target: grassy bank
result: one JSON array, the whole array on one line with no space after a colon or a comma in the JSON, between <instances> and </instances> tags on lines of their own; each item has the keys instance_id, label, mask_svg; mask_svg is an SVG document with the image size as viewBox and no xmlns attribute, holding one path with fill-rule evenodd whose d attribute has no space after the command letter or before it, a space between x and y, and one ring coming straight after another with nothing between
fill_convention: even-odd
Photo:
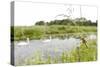
<instances>
[{"instance_id":1,"label":"grassy bank","mask_svg":"<svg viewBox=\"0 0 100 67\"><path fill-rule=\"evenodd\" d=\"M56 35L56 33L59 37L60 35L58 34L62 34L77 33L84 33L93 32L97 32L97 30L96 26L71 26L61 25L57 25L45 26L47 27L41 25L37 26L18 26L16 27L15 25L14 30L14 34L12 31L11 34L15 36L11 38L14 38L15 41L21 40L25 40L28 36L29 39L40 39L46 37L48 37L50 35Z\"/></svg>"}]
</instances>

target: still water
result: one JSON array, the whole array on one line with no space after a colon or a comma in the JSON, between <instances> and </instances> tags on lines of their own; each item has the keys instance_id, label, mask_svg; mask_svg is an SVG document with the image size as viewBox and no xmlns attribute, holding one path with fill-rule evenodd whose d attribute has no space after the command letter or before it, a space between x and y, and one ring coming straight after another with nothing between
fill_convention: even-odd
<instances>
[{"instance_id":1,"label":"still water","mask_svg":"<svg viewBox=\"0 0 100 67\"><path fill-rule=\"evenodd\" d=\"M46 58L47 56L47 52L52 58L56 56L60 56L64 50L65 51L70 52L70 51L78 46L80 46L81 40L78 38L71 37L69 38L66 37L65 39L61 39L57 38L53 39L48 40L50 39L44 40L34 40L28 41L30 42L26 44L28 45L18 45L18 43L15 44L15 60L17 61L22 60L30 56L35 54L36 52L40 52L43 58ZM90 36L86 37L87 41L89 39L96 39L97 38L96 35L92 34L93 35L88 35Z\"/></svg>"}]
</instances>

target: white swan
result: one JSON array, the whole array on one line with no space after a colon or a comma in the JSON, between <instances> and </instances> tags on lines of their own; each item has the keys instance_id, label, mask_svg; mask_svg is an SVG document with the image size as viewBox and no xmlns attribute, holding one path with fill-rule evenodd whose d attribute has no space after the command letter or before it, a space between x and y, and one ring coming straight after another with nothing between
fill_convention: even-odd
<instances>
[{"instance_id":1,"label":"white swan","mask_svg":"<svg viewBox=\"0 0 100 67\"><path fill-rule=\"evenodd\" d=\"M49 39L44 40L43 42L50 42L52 38L51 37L50 35Z\"/></svg>"},{"instance_id":2,"label":"white swan","mask_svg":"<svg viewBox=\"0 0 100 67\"><path fill-rule=\"evenodd\" d=\"M26 41L22 41L17 44L18 45L28 45L29 41L29 39L28 37Z\"/></svg>"}]
</instances>

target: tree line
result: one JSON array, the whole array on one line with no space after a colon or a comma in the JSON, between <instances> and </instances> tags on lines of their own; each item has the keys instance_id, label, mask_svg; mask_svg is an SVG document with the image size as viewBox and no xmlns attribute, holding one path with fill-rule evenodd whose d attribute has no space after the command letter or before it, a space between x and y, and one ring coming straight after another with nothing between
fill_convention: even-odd
<instances>
[{"instance_id":1,"label":"tree line","mask_svg":"<svg viewBox=\"0 0 100 67\"><path fill-rule=\"evenodd\" d=\"M38 21L34 24L37 25L46 25L44 24L49 25L69 25L76 26L74 25L79 26L77 25L82 26L97 26L97 21L93 22L90 20L85 19L87 18L78 18L74 19L68 19L56 20L51 21L47 22L43 21Z\"/></svg>"}]
</instances>

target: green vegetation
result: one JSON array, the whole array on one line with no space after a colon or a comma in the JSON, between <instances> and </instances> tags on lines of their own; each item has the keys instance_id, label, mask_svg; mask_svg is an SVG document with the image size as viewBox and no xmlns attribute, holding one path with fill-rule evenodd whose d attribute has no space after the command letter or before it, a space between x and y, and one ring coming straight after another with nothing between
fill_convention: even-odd
<instances>
[{"instance_id":1,"label":"green vegetation","mask_svg":"<svg viewBox=\"0 0 100 67\"><path fill-rule=\"evenodd\" d=\"M49 35L61 36L58 34L62 34L77 33L81 33L96 32L97 31L96 26L97 28L97 21L93 22L90 20L85 19L87 18L77 18L75 19L67 19L57 20L53 20L49 22L41 21L37 21L34 26L17 26L11 27L11 40L17 41L20 40L25 40L27 38L31 39L29 40L35 39L48 38Z\"/></svg>"},{"instance_id":2,"label":"green vegetation","mask_svg":"<svg viewBox=\"0 0 100 67\"><path fill-rule=\"evenodd\" d=\"M87 20L87 19L83 17L81 18L69 19L55 20L47 22L43 21L39 21L34 24L37 25L46 25L44 24L49 25L65 25L78 26L76 25L83 26L97 26L97 21L93 22L91 20Z\"/></svg>"},{"instance_id":3,"label":"green vegetation","mask_svg":"<svg viewBox=\"0 0 100 67\"><path fill-rule=\"evenodd\" d=\"M80 47L78 48L80 49L76 48L73 52L72 50L72 56L74 56L73 59L74 63L76 61L82 62L91 61L96 61L97 57L97 45L96 40L91 40L87 42L88 48L86 48L86 46L82 43Z\"/></svg>"},{"instance_id":4,"label":"green vegetation","mask_svg":"<svg viewBox=\"0 0 100 67\"><path fill-rule=\"evenodd\" d=\"M30 64L28 65L33 64L44 64L59 63L64 63L68 62L66 63L73 62L83 62L92 61L96 61L97 59L97 50L96 45L97 47L96 40L90 40L87 42L88 48L86 48L86 47L83 43L80 45L81 46L74 49L70 52L69 53L66 51L65 51L60 55L62 56L55 56L55 58L52 58L48 53L47 55L47 59L43 59L42 56L42 52L40 51L36 52L35 54L28 58L26 58L24 64L26 65Z\"/></svg>"},{"instance_id":5,"label":"green vegetation","mask_svg":"<svg viewBox=\"0 0 100 67\"><path fill-rule=\"evenodd\" d=\"M22 40L26 40L24 39L28 37L31 41L31 39L39 39L48 38L49 34L50 35L53 37L58 37L56 36L61 37L63 35L64 37L64 33L66 36L66 34L71 35L73 33L83 33L96 32L97 30L96 26L73 26L59 25L53 25L49 26L45 26L47 27L43 26L25 26L21 27L23 26L19 27L21 26L14 27L14 34L12 30L11 34L15 37L14 38L15 41Z\"/></svg>"},{"instance_id":6,"label":"green vegetation","mask_svg":"<svg viewBox=\"0 0 100 67\"><path fill-rule=\"evenodd\" d=\"M43 29L44 31L43 27L44 28L43 26L35 26L37 27L29 26L30 27L24 26L16 26L18 27L14 27L14 34L12 30L11 33L13 36L12 38L14 38L14 41L23 40L25 40L27 37L31 39L38 39L42 37L44 32Z\"/></svg>"}]
</instances>

